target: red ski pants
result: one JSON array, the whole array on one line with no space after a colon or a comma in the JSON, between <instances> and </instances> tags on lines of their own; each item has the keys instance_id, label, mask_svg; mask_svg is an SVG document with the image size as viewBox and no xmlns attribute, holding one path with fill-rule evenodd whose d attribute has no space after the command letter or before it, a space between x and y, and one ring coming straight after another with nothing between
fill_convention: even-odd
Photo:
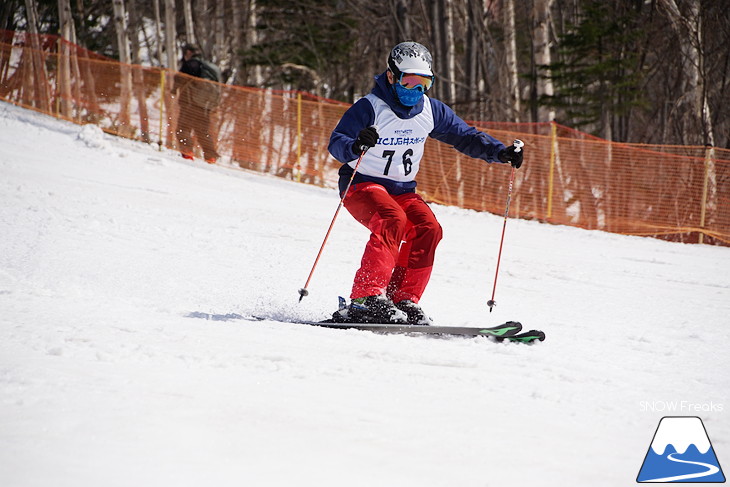
<instances>
[{"instance_id":1,"label":"red ski pants","mask_svg":"<svg viewBox=\"0 0 730 487\"><path fill-rule=\"evenodd\" d=\"M436 248L442 237L442 229L428 205L415 192L398 195L390 195L383 186L373 183L359 183L350 189L344 201L344 205L354 218L367 227L372 232L365 248L360 267L355 276L351 299L386 293L393 303L408 299L418 303L430 279Z\"/></svg>"}]
</instances>

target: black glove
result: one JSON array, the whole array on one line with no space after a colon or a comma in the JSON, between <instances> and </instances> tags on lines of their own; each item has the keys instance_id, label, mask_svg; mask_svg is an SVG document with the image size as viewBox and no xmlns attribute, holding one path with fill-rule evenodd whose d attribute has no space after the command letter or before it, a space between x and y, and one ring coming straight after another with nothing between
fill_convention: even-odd
<instances>
[{"instance_id":1,"label":"black glove","mask_svg":"<svg viewBox=\"0 0 730 487\"><path fill-rule=\"evenodd\" d=\"M519 169L522 164L523 160L523 147L518 152L513 144L498 152L498 159L503 163L510 163L515 169Z\"/></svg>"},{"instance_id":2,"label":"black glove","mask_svg":"<svg viewBox=\"0 0 730 487\"><path fill-rule=\"evenodd\" d=\"M375 146L378 140L379 136L375 126L371 126L361 130L358 135L353 145L352 150L356 155L360 155L364 151L370 148Z\"/></svg>"}]
</instances>

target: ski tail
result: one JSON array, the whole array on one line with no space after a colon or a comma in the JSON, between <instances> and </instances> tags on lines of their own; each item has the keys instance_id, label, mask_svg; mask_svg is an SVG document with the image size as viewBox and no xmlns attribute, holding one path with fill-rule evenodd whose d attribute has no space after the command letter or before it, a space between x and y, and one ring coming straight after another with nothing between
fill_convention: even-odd
<instances>
[{"instance_id":1,"label":"ski tail","mask_svg":"<svg viewBox=\"0 0 730 487\"><path fill-rule=\"evenodd\" d=\"M518 322L508 321L508 322L492 327L484 328L480 328L480 334L487 336L491 336L497 338L504 338L513 336L518 335L522 328L522 324Z\"/></svg>"}]
</instances>

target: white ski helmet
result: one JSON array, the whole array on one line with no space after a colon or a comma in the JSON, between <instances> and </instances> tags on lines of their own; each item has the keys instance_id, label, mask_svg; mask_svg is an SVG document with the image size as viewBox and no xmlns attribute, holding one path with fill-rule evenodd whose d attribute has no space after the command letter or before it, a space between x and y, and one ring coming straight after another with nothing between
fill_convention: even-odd
<instances>
[{"instance_id":1,"label":"white ski helmet","mask_svg":"<svg viewBox=\"0 0 730 487\"><path fill-rule=\"evenodd\" d=\"M392 49L388 57L387 66L394 74L398 76L402 73L412 73L433 76L432 67L432 56L426 47L416 42L409 41L405 42L401 42Z\"/></svg>"}]
</instances>

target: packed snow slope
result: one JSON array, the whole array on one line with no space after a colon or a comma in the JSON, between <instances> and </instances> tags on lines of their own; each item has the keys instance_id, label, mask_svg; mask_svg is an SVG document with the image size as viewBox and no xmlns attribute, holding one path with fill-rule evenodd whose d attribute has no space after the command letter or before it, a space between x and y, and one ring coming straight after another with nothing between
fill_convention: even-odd
<instances>
[{"instance_id":1,"label":"packed snow slope","mask_svg":"<svg viewBox=\"0 0 730 487\"><path fill-rule=\"evenodd\" d=\"M494 325L510 319L547 332L547 341L532 346L492 342L486 338L428 338L321 329L284 321L325 319L337 306L337 295L347 296L368 232L342 211L303 302L297 300L338 202L337 192L200 162L186 163L176 154L103 134L98 128L62 122L2 103L0 112L0 484L5 487L154 486L617 486L633 484L662 415L701 416L722 466L730 466L730 249L608 234L511 219L508 223L494 313L487 312L503 217L433 205L445 231L430 285L421 303L439 325ZM264 317L263 321L192 318L205 314ZM495 164L488 169L508 175L508 167Z\"/></svg>"}]
</instances>

